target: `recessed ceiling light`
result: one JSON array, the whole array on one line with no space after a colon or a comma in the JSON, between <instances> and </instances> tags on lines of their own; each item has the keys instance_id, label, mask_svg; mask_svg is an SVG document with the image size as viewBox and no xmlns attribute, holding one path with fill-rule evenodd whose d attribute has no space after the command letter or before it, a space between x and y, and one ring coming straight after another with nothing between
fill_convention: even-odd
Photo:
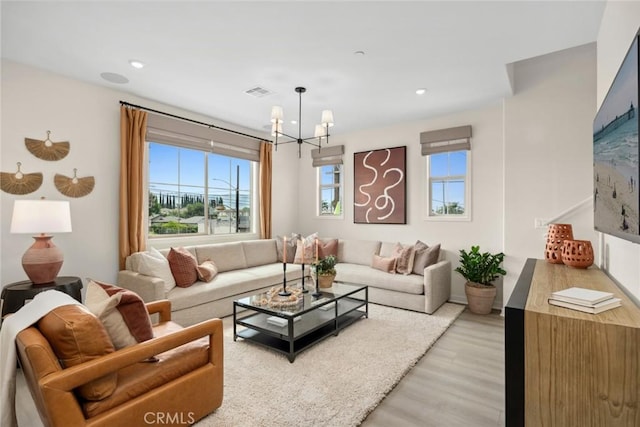
<instances>
[{"instance_id":1,"label":"recessed ceiling light","mask_svg":"<svg viewBox=\"0 0 640 427\"><path fill-rule=\"evenodd\" d=\"M108 72L104 72L99 75L105 80L112 83L120 84L124 84L129 82L129 81L125 76L115 73Z\"/></svg>"},{"instance_id":2,"label":"recessed ceiling light","mask_svg":"<svg viewBox=\"0 0 640 427\"><path fill-rule=\"evenodd\" d=\"M297 122L296 120L291 120L291 122L290 123L294 125L298 123Z\"/></svg>"},{"instance_id":3,"label":"recessed ceiling light","mask_svg":"<svg viewBox=\"0 0 640 427\"><path fill-rule=\"evenodd\" d=\"M426 89L422 88L418 88L420 89L417 89L415 93L418 95L422 95L426 93Z\"/></svg>"},{"instance_id":4,"label":"recessed ceiling light","mask_svg":"<svg viewBox=\"0 0 640 427\"><path fill-rule=\"evenodd\" d=\"M143 68L145 64L140 61L136 60L130 60L129 63L131 66L137 69L139 69Z\"/></svg>"},{"instance_id":5,"label":"recessed ceiling light","mask_svg":"<svg viewBox=\"0 0 640 427\"><path fill-rule=\"evenodd\" d=\"M361 50L359 50L354 52L354 55L359 56L364 56L365 54L365 52Z\"/></svg>"}]
</instances>

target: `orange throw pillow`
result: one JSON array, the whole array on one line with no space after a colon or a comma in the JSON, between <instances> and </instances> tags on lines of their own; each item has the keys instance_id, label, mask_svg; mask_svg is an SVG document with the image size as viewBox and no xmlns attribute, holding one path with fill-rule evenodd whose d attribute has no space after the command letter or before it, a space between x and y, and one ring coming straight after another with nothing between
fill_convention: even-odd
<instances>
[{"instance_id":1,"label":"orange throw pillow","mask_svg":"<svg viewBox=\"0 0 640 427\"><path fill-rule=\"evenodd\" d=\"M64 368L75 366L101 357L114 352L115 350L107 331L99 319L86 308L79 305L65 305L54 309L38 321L37 326L41 333L47 340ZM117 384L117 373L111 373L80 386L76 389L84 399L94 401L103 399L110 396L115 391Z\"/></svg>"},{"instance_id":2,"label":"orange throw pillow","mask_svg":"<svg viewBox=\"0 0 640 427\"><path fill-rule=\"evenodd\" d=\"M195 283L198 279L197 261L194 255L184 248L180 247L178 248L171 248L167 256L170 268L175 279L177 287L188 287Z\"/></svg>"},{"instance_id":3,"label":"orange throw pillow","mask_svg":"<svg viewBox=\"0 0 640 427\"><path fill-rule=\"evenodd\" d=\"M321 259L329 255L334 255L336 258L338 254L338 239L324 239L318 241L318 257Z\"/></svg>"},{"instance_id":4,"label":"orange throw pillow","mask_svg":"<svg viewBox=\"0 0 640 427\"><path fill-rule=\"evenodd\" d=\"M388 273L395 274L396 270L396 263L397 259L394 257L385 258L378 255L373 255L371 267Z\"/></svg>"}]
</instances>

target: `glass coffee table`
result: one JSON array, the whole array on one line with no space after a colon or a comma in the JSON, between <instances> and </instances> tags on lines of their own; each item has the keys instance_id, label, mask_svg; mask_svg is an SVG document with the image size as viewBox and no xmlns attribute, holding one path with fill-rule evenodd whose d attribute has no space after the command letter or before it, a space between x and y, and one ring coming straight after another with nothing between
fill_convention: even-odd
<instances>
[{"instance_id":1,"label":"glass coffee table","mask_svg":"<svg viewBox=\"0 0 640 427\"><path fill-rule=\"evenodd\" d=\"M233 310L234 342L239 338L265 346L287 355L289 361L293 362L299 353L331 335L337 336L340 331L357 320L368 317L368 286L334 282L332 288L320 289L322 295L313 297L312 293L300 293L300 285L287 286L293 297L278 297L276 287L267 292L239 299L234 302ZM238 317L241 308L243 316Z\"/></svg>"}]
</instances>

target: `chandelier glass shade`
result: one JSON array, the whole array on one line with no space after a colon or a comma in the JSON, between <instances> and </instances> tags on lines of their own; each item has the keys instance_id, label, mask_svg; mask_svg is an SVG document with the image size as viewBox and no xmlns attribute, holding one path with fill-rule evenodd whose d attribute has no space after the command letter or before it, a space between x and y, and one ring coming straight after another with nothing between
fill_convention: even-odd
<instances>
[{"instance_id":1,"label":"chandelier glass shade","mask_svg":"<svg viewBox=\"0 0 640 427\"><path fill-rule=\"evenodd\" d=\"M302 95L307 89L303 87L296 87L295 92L299 94L298 129L298 137L285 134L282 130L282 126L284 114L281 106L272 106L271 117L272 129L271 136L275 137L274 143L276 152L279 144L286 144L296 142L298 146L298 157L301 158L301 148L303 143L311 145L320 149L323 141L328 143L329 139L329 128L334 125L332 110L322 110L321 123L315 126L314 136L306 138L302 138L302 126L301 122L302 108ZM282 137L287 138L285 141L279 141Z\"/></svg>"}]
</instances>

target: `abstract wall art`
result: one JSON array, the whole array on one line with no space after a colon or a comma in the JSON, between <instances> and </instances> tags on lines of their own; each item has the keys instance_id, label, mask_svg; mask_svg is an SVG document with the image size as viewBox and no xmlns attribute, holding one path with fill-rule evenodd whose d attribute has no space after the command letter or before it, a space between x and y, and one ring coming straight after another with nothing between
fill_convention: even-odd
<instances>
[{"instance_id":1,"label":"abstract wall art","mask_svg":"<svg viewBox=\"0 0 640 427\"><path fill-rule=\"evenodd\" d=\"M405 171L406 157L406 146L354 153L354 223L379 224L406 224L406 175Z\"/></svg>"}]
</instances>

